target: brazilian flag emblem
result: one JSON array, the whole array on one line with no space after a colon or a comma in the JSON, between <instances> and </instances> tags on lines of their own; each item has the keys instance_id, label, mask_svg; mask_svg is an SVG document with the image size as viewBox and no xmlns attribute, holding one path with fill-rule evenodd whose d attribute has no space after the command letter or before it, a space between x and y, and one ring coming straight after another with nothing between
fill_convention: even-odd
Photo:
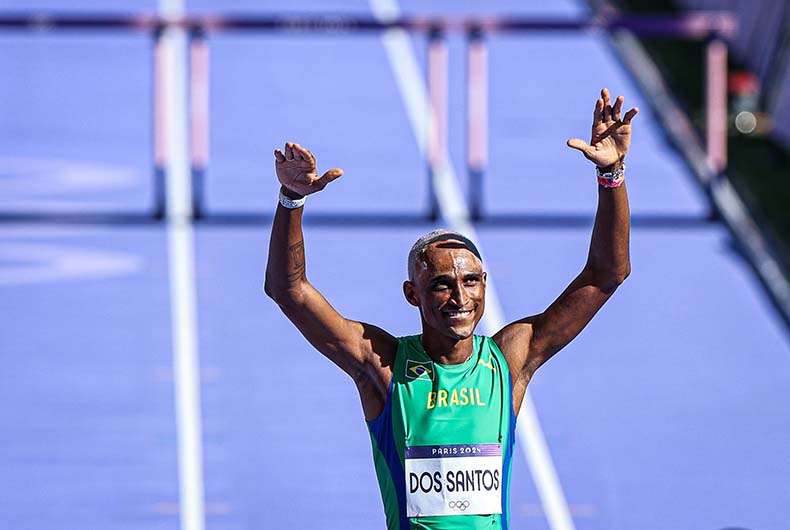
<instances>
[{"instance_id":1,"label":"brazilian flag emblem","mask_svg":"<svg viewBox=\"0 0 790 530\"><path fill-rule=\"evenodd\" d=\"M434 377L434 371L433 362L429 361L424 362L407 359L405 374L408 379L423 379L433 381Z\"/></svg>"}]
</instances>

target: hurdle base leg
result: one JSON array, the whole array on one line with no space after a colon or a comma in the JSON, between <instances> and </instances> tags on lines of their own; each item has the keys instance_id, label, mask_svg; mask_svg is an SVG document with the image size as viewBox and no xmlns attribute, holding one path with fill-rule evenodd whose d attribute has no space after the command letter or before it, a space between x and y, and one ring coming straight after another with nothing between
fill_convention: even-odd
<instances>
[{"instance_id":1,"label":"hurdle base leg","mask_svg":"<svg viewBox=\"0 0 790 530\"><path fill-rule=\"evenodd\" d=\"M192 196L192 219L201 219L205 217L205 210L203 202L204 194L205 170L202 168L192 168L191 172Z\"/></svg>"},{"instance_id":2,"label":"hurdle base leg","mask_svg":"<svg viewBox=\"0 0 790 530\"><path fill-rule=\"evenodd\" d=\"M470 169L468 174L469 182L469 202L470 216L471 220L476 222L481 220L483 217L482 197L483 199L483 171L479 170Z\"/></svg>"},{"instance_id":3,"label":"hurdle base leg","mask_svg":"<svg viewBox=\"0 0 790 530\"><path fill-rule=\"evenodd\" d=\"M425 219L429 222L435 222L439 220L440 216L440 210L434 183L435 181L435 171L432 165L429 164L428 171L428 211Z\"/></svg>"},{"instance_id":4,"label":"hurdle base leg","mask_svg":"<svg viewBox=\"0 0 790 530\"><path fill-rule=\"evenodd\" d=\"M159 221L163 220L166 215L165 169L161 167L155 167L154 170L153 192L154 198L154 204L152 214L153 219Z\"/></svg>"}]
</instances>

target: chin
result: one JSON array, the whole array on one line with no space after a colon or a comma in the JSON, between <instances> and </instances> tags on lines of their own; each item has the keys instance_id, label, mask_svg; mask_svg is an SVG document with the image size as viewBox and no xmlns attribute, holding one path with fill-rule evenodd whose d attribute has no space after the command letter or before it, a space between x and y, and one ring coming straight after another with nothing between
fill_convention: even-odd
<instances>
[{"instance_id":1,"label":"chin","mask_svg":"<svg viewBox=\"0 0 790 530\"><path fill-rule=\"evenodd\" d=\"M436 334L459 341L467 339L473 336L482 317L482 314L478 314L471 318L461 321L453 322L441 317L428 320L423 319L423 324L432 330Z\"/></svg>"},{"instance_id":2,"label":"chin","mask_svg":"<svg viewBox=\"0 0 790 530\"><path fill-rule=\"evenodd\" d=\"M473 335L476 328L476 323L474 324L455 327L456 326L447 329L445 334L457 340L462 340L467 339Z\"/></svg>"}]
</instances>

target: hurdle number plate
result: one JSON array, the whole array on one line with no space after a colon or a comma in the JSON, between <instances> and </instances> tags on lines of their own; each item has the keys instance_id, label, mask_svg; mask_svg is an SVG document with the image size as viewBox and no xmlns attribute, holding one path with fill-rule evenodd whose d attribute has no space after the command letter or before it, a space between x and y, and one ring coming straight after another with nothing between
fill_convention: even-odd
<instances>
[{"instance_id":1,"label":"hurdle number plate","mask_svg":"<svg viewBox=\"0 0 790 530\"><path fill-rule=\"evenodd\" d=\"M452 445L410 446L405 447L405 466L407 497L407 517L458 515L501 514L502 508L502 444L454 444Z\"/></svg>"}]
</instances>

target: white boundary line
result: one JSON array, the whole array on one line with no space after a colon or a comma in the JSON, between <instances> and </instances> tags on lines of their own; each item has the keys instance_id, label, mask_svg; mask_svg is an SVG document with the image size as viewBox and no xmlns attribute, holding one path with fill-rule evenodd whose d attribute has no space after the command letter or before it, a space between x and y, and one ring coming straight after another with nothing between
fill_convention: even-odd
<instances>
[{"instance_id":1,"label":"white boundary line","mask_svg":"<svg viewBox=\"0 0 790 530\"><path fill-rule=\"evenodd\" d=\"M174 384L178 445L180 514L180 529L185 530L203 530L205 525L200 387L198 354L194 238L191 222L191 187L188 150L187 34L184 29L171 26L164 30L162 37L165 64L164 95L166 144L168 153L166 171L167 219L174 374ZM166 17L181 17L184 12L184 0L160 0L159 13Z\"/></svg>"},{"instance_id":2,"label":"white boundary line","mask_svg":"<svg viewBox=\"0 0 790 530\"><path fill-rule=\"evenodd\" d=\"M559 481L531 396L527 391L520 411L517 426L517 435L530 467L547 519L552 530L575 530L568 505ZM411 126L421 153L425 155L427 147L429 121L427 89L407 33L401 29L390 29L383 34L382 40L404 103ZM459 187L457 178L451 165L448 161L444 166L434 171L434 184L442 216L449 226L478 242L479 238L469 220L469 213ZM487 290L486 311L483 317L483 326L489 334L494 333L506 325L493 282L489 277ZM369 0L372 11L379 20L385 21L399 16L399 7L396 0Z\"/></svg>"}]
</instances>

